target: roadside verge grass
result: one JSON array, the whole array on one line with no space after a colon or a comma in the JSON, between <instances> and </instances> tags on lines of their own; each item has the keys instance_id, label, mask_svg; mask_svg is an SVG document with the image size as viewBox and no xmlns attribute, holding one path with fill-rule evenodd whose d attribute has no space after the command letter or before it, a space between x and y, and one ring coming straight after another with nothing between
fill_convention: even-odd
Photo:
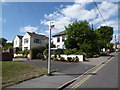
<instances>
[{"instance_id":1,"label":"roadside verge grass","mask_svg":"<svg viewBox=\"0 0 120 90\"><path fill-rule=\"evenodd\" d=\"M19 62L7 61L2 61L4 62L0 61L1 64L2 62L2 86L3 88L8 86L13 85L26 80L36 77L46 74L47 74L47 69L45 68L43 68L27 64Z\"/></svg>"}]
</instances>

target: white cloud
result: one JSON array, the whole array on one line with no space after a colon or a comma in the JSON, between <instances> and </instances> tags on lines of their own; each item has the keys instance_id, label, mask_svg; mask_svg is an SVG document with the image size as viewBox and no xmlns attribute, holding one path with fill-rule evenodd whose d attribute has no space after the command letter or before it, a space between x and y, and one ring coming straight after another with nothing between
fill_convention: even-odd
<instances>
[{"instance_id":1,"label":"white cloud","mask_svg":"<svg viewBox=\"0 0 120 90\"><path fill-rule=\"evenodd\" d=\"M101 16L96 7L92 8L91 10L87 10L86 7L89 3L94 2L91 0L75 0L75 3L72 5L61 6L62 7L64 8L60 8L59 11L56 11L48 15L43 16L47 19L45 20L41 20L41 24L45 25L49 25L49 20L53 20L55 21L55 25L56 27L53 33L57 33L64 30L64 26L66 26L71 23L71 22L73 19L82 20L86 20L98 27L102 25L102 26L105 25ZM117 18L118 11L118 7L117 4L110 2L102 2L98 4L98 7L102 15L106 21L107 25L110 26L114 27L115 30L119 29L118 28L118 21L114 21L117 19L110 19L114 17ZM48 33L49 31L47 30L44 32ZM92 21L89 21L90 20Z\"/></svg>"},{"instance_id":2,"label":"white cloud","mask_svg":"<svg viewBox=\"0 0 120 90\"><path fill-rule=\"evenodd\" d=\"M36 32L38 29L38 27L33 27L29 25L29 26L24 27L20 28L20 31L23 32Z\"/></svg>"},{"instance_id":3,"label":"white cloud","mask_svg":"<svg viewBox=\"0 0 120 90\"><path fill-rule=\"evenodd\" d=\"M0 2L6 2L6 0L0 0Z\"/></svg>"}]
</instances>

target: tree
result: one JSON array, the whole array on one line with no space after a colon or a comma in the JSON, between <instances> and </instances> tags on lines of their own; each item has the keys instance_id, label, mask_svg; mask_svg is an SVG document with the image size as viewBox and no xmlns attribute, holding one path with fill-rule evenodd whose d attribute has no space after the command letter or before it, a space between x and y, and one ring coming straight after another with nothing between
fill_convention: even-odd
<instances>
[{"instance_id":1,"label":"tree","mask_svg":"<svg viewBox=\"0 0 120 90\"><path fill-rule=\"evenodd\" d=\"M96 34L90 26L88 22L86 20L84 21L79 21L73 22L73 23L68 25L68 27L65 27L67 38L65 41L65 46L68 50L69 49L77 48L77 50L81 50L86 53L95 52L97 53L98 51L97 43Z\"/></svg>"},{"instance_id":2,"label":"tree","mask_svg":"<svg viewBox=\"0 0 120 90\"><path fill-rule=\"evenodd\" d=\"M7 40L4 38L0 38L0 44L2 44L4 46L6 44Z\"/></svg>"},{"instance_id":3,"label":"tree","mask_svg":"<svg viewBox=\"0 0 120 90\"><path fill-rule=\"evenodd\" d=\"M98 39L98 42L100 49L104 48L108 48L110 44L111 39L112 41L113 31L113 27L106 26L102 26L95 31L97 35Z\"/></svg>"},{"instance_id":4,"label":"tree","mask_svg":"<svg viewBox=\"0 0 120 90\"><path fill-rule=\"evenodd\" d=\"M8 48L12 48L13 47L13 43L5 43L4 46L4 48L2 49L7 50Z\"/></svg>"}]
</instances>

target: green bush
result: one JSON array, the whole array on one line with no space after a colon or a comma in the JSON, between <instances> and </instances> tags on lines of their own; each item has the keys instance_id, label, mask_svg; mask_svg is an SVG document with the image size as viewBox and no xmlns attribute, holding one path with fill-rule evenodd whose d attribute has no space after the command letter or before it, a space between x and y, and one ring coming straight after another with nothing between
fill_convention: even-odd
<instances>
[{"instance_id":1,"label":"green bush","mask_svg":"<svg viewBox=\"0 0 120 90\"><path fill-rule=\"evenodd\" d=\"M101 57L102 56L106 56L108 54L105 52L100 52Z\"/></svg>"},{"instance_id":2,"label":"green bush","mask_svg":"<svg viewBox=\"0 0 120 90\"><path fill-rule=\"evenodd\" d=\"M64 54L68 55L73 54L77 52L77 49L75 48L71 49L66 49L64 50Z\"/></svg>"},{"instance_id":3,"label":"green bush","mask_svg":"<svg viewBox=\"0 0 120 90\"><path fill-rule=\"evenodd\" d=\"M58 55L60 59L60 55L64 53L63 51L65 50L62 49L58 49L54 50L51 50L51 54L54 55Z\"/></svg>"},{"instance_id":4,"label":"green bush","mask_svg":"<svg viewBox=\"0 0 120 90\"><path fill-rule=\"evenodd\" d=\"M78 50L73 54L78 55L85 55L85 54L82 50Z\"/></svg>"},{"instance_id":5,"label":"green bush","mask_svg":"<svg viewBox=\"0 0 120 90\"><path fill-rule=\"evenodd\" d=\"M32 50L32 59L36 59L37 57L37 55L38 53L43 54L43 53L46 48L47 47L41 46L37 46L39 47L34 47L30 50Z\"/></svg>"},{"instance_id":6,"label":"green bush","mask_svg":"<svg viewBox=\"0 0 120 90\"><path fill-rule=\"evenodd\" d=\"M43 59L44 57L44 55L40 53L37 53L37 58L39 59Z\"/></svg>"},{"instance_id":7,"label":"green bush","mask_svg":"<svg viewBox=\"0 0 120 90\"><path fill-rule=\"evenodd\" d=\"M46 49L43 51L43 55L47 56L46 57L47 60L48 56L48 49Z\"/></svg>"},{"instance_id":8,"label":"green bush","mask_svg":"<svg viewBox=\"0 0 120 90\"><path fill-rule=\"evenodd\" d=\"M73 60L71 57L67 57L67 61L72 62Z\"/></svg>"},{"instance_id":9,"label":"green bush","mask_svg":"<svg viewBox=\"0 0 120 90\"><path fill-rule=\"evenodd\" d=\"M29 54L29 50L23 50L25 51L20 51L19 54L22 54L26 59L28 54Z\"/></svg>"},{"instance_id":10,"label":"green bush","mask_svg":"<svg viewBox=\"0 0 120 90\"><path fill-rule=\"evenodd\" d=\"M77 56L74 58L74 62L78 62L79 60L79 58Z\"/></svg>"},{"instance_id":11,"label":"green bush","mask_svg":"<svg viewBox=\"0 0 120 90\"><path fill-rule=\"evenodd\" d=\"M86 53L85 57L88 58L94 57L93 56L93 54L91 53Z\"/></svg>"},{"instance_id":12,"label":"green bush","mask_svg":"<svg viewBox=\"0 0 120 90\"><path fill-rule=\"evenodd\" d=\"M57 59L57 55L56 54L52 57L55 59Z\"/></svg>"},{"instance_id":13,"label":"green bush","mask_svg":"<svg viewBox=\"0 0 120 90\"><path fill-rule=\"evenodd\" d=\"M65 61L65 58L64 57L60 57L60 61L63 61L61 62Z\"/></svg>"},{"instance_id":14,"label":"green bush","mask_svg":"<svg viewBox=\"0 0 120 90\"><path fill-rule=\"evenodd\" d=\"M99 57L99 55L98 54L94 54L93 57L94 58Z\"/></svg>"}]
</instances>

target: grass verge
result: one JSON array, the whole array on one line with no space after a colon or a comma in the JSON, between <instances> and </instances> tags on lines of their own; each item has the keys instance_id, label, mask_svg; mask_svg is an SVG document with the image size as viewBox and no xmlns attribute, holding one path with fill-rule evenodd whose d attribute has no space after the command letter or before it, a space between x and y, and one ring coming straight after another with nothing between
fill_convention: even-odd
<instances>
[{"instance_id":1,"label":"grass verge","mask_svg":"<svg viewBox=\"0 0 120 90\"><path fill-rule=\"evenodd\" d=\"M2 61L4 62L0 61L1 64L2 62L2 86L3 88L8 86L13 85L26 80L37 77L42 75L47 74L47 69L45 68L43 68L27 64L18 62L8 61Z\"/></svg>"}]
</instances>

